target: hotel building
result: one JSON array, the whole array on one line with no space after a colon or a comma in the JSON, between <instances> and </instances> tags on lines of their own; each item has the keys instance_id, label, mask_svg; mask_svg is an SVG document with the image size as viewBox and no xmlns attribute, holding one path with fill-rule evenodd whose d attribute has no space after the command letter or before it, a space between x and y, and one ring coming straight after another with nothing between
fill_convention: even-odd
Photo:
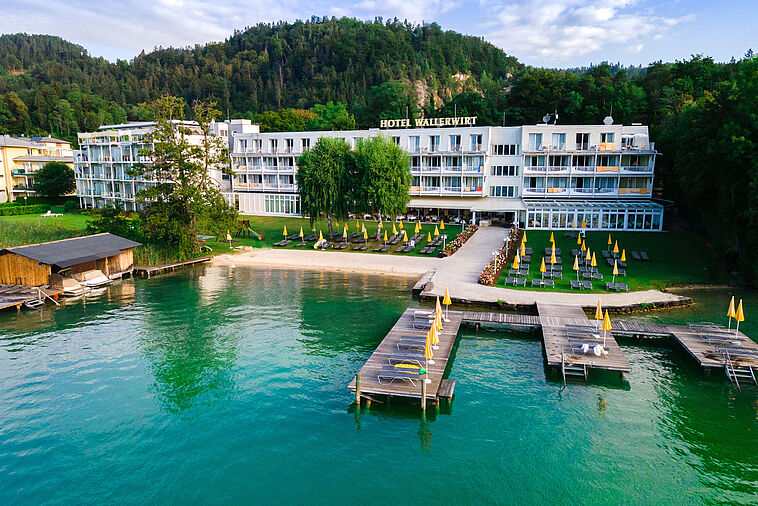
<instances>
[{"instance_id":1,"label":"hotel building","mask_svg":"<svg viewBox=\"0 0 758 506\"><path fill-rule=\"evenodd\" d=\"M73 152L69 142L51 137L13 137L6 135L0 135L0 202L11 202L29 196L33 196L37 193L33 190L35 173L47 163L53 161L65 163L73 167Z\"/></svg>"},{"instance_id":2,"label":"hotel building","mask_svg":"<svg viewBox=\"0 0 758 506\"><path fill-rule=\"evenodd\" d=\"M476 126L456 118L439 127L375 129L344 131L262 133L245 119L217 124L217 134L228 136L232 162L232 177L228 180L219 175L213 176L229 200L244 215L300 215L300 203L296 185L297 159L322 137L338 137L354 146L363 139L379 135L388 136L409 154L411 177L409 212L473 219L498 219L532 229L566 229L582 222L591 230L662 230L663 207L651 200L656 152L645 125L566 125L544 124L509 127ZM77 193L86 207L97 207L117 200L126 209L137 209L133 196L140 187L154 182L129 179L124 172L125 167L136 159L140 141L134 137L143 135L151 125L116 125L101 128L100 132L80 135L81 150L76 153Z\"/></svg>"}]
</instances>

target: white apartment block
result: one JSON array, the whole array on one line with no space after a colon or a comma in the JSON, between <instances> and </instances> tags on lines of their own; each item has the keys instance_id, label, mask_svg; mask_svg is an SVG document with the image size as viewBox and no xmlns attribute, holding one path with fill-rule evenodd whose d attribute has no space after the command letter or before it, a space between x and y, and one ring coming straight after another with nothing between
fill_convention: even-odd
<instances>
[{"instance_id":1,"label":"white apartment block","mask_svg":"<svg viewBox=\"0 0 758 506\"><path fill-rule=\"evenodd\" d=\"M339 131L262 133L247 120L233 120L213 125L214 134L228 138L232 161L232 177L213 170L212 178L240 213L252 215L301 215L296 183L297 159L322 137L342 138L353 147L362 139L380 135L388 136L409 154L411 177L409 213L468 219L497 219L531 229L569 229L584 222L589 230L662 230L663 207L652 200L656 151L645 126L612 124L596 125L539 124L513 127L463 126ZM157 182L130 177L127 172L134 163L151 163L139 155L152 122L104 126L97 132L79 134L80 149L74 153L77 191L82 207L100 207L117 204L129 211L140 207L135 201L137 190ZM193 122L184 122L192 129Z\"/></svg>"},{"instance_id":2,"label":"white apartment block","mask_svg":"<svg viewBox=\"0 0 758 506\"><path fill-rule=\"evenodd\" d=\"M104 125L96 132L78 134L79 150L74 152L74 162L76 182L76 193L82 208L99 208L107 206L118 206L126 210L138 210L141 206L134 200L138 191L159 182L141 177L130 176L129 171L137 164L149 165L152 159L141 155L148 146L148 135L155 126L152 122ZM211 128L212 134L227 139L231 144L232 134L257 132L259 128L248 120L233 120L229 122L212 123ZM211 170L210 178L225 192L231 192L230 176L219 170ZM202 137L196 122L184 121L179 123L190 132L187 136L190 143L200 143Z\"/></svg>"},{"instance_id":3,"label":"white apartment block","mask_svg":"<svg viewBox=\"0 0 758 506\"><path fill-rule=\"evenodd\" d=\"M584 222L590 230L662 230L663 207L651 200L656 152L649 138L647 127L639 125L568 125L540 124L531 126L382 129L318 132L237 133L233 135L231 203L244 214L300 215L300 209L295 177L298 157L321 137L338 137L355 146L361 139L379 135L389 136L409 154L412 179L409 208L419 213L471 219L499 218L532 229L569 229Z\"/></svg>"}]
</instances>

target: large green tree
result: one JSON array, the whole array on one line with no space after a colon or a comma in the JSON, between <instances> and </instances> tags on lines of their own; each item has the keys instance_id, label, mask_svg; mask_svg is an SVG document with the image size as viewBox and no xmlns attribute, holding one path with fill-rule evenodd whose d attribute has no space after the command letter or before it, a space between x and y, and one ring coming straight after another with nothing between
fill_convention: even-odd
<instances>
[{"instance_id":1,"label":"large green tree","mask_svg":"<svg viewBox=\"0 0 758 506\"><path fill-rule=\"evenodd\" d=\"M224 139L212 135L209 124L220 114L214 101L196 101L192 108L196 125L183 121L184 101L180 98L165 95L150 105L155 122L154 128L146 140L149 147L140 154L149 158L151 162L137 165L131 175L141 176L147 180L158 180L155 185L146 187L137 193L138 202L145 204L141 222L141 232L147 241L161 247L172 250L179 259L187 258L198 251L200 246L197 237L199 224L217 234L223 233L235 223L237 211L231 208L210 176L211 170L228 170L229 162L228 154ZM189 135L200 135L200 142L191 142Z\"/></svg>"},{"instance_id":2,"label":"large green tree","mask_svg":"<svg viewBox=\"0 0 758 506\"><path fill-rule=\"evenodd\" d=\"M342 139L327 137L322 137L316 143L313 148L303 153L298 160L297 182L301 205L301 212L309 216L312 224L318 218L326 218L328 222L329 236L333 237L332 218L345 219L349 210L351 189L349 185L350 181L347 175L350 171L352 160L350 146Z\"/></svg>"},{"instance_id":3,"label":"large green tree","mask_svg":"<svg viewBox=\"0 0 758 506\"><path fill-rule=\"evenodd\" d=\"M47 163L40 169L34 173L34 190L40 195L44 197L50 197L57 198L69 194L74 191L76 187L74 170L69 167L66 163L53 161Z\"/></svg>"},{"instance_id":4,"label":"large green tree","mask_svg":"<svg viewBox=\"0 0 758 506\"><path fill-rule=\"evenodd\" d=\"M389 137L380 135L375 137L361 140L353 153L354 165L353 177L354 199L354 211L377 213L393 216L403 213L410 199L409 192L411 178L409 158L401 148L393 141Z\"/></svg>"}]
</instances>

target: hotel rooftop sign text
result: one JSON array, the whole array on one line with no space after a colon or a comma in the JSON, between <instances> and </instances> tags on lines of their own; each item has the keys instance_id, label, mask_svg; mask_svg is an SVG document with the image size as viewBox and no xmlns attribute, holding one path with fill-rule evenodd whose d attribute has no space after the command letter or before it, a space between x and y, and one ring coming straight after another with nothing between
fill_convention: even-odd
<instances>
[{"instance_id":1,"label":"hotel rooftop sign text","mask_svg":"<svg viewBox=\"0 0 758 506\"><path fill-rule=\"evenodd\" d=\"M428 127L464 126L472 126L476 125L477 117L452 117L432 118L404 119L388 119L380 120L380 128L408 128L412 126L415 128Z\"/></svg>"}]
</instances>

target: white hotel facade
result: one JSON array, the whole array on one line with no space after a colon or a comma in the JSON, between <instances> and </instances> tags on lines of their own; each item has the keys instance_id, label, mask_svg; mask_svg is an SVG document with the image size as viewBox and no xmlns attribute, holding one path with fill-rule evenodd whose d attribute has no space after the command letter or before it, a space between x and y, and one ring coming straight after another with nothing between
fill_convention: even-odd
<instances>
[{"instance_id":1,"label":"white hotel facade","mask_svg":"<svg viewBox=\"0 0 758 506\"><path fill-rule=\"evenodd\" d=\"M243 214L262 215L300 215L300 207L296 184L297 158L321 137L341 137L353 147L362 139L379 135L389 136L409 154L412 179L409 210L424 214L481 219L498 218L506 222L512 221L530 229L567 229L584 221L590 230L662 230L663 207L652 200L656 152L645 125L564 125L544 124L513 127L464 126L420 128L399 128L340 131L263 133L244 119L216 125L217 134L228 136L232 161L232 176L228 180L221 176L214 177L233 205ZM131 181L124 192L123 180L107 178L123 175L118 166L115 155L94 162L92 147L103 153L116 146L112 141L89 143L91 137L103 141L103 136L80 134L80 151L76 152L77 193L85 207L99 207L110 200L135 210L134 194L140 186L151 182Z\"/></svg>"}]
</instances>

